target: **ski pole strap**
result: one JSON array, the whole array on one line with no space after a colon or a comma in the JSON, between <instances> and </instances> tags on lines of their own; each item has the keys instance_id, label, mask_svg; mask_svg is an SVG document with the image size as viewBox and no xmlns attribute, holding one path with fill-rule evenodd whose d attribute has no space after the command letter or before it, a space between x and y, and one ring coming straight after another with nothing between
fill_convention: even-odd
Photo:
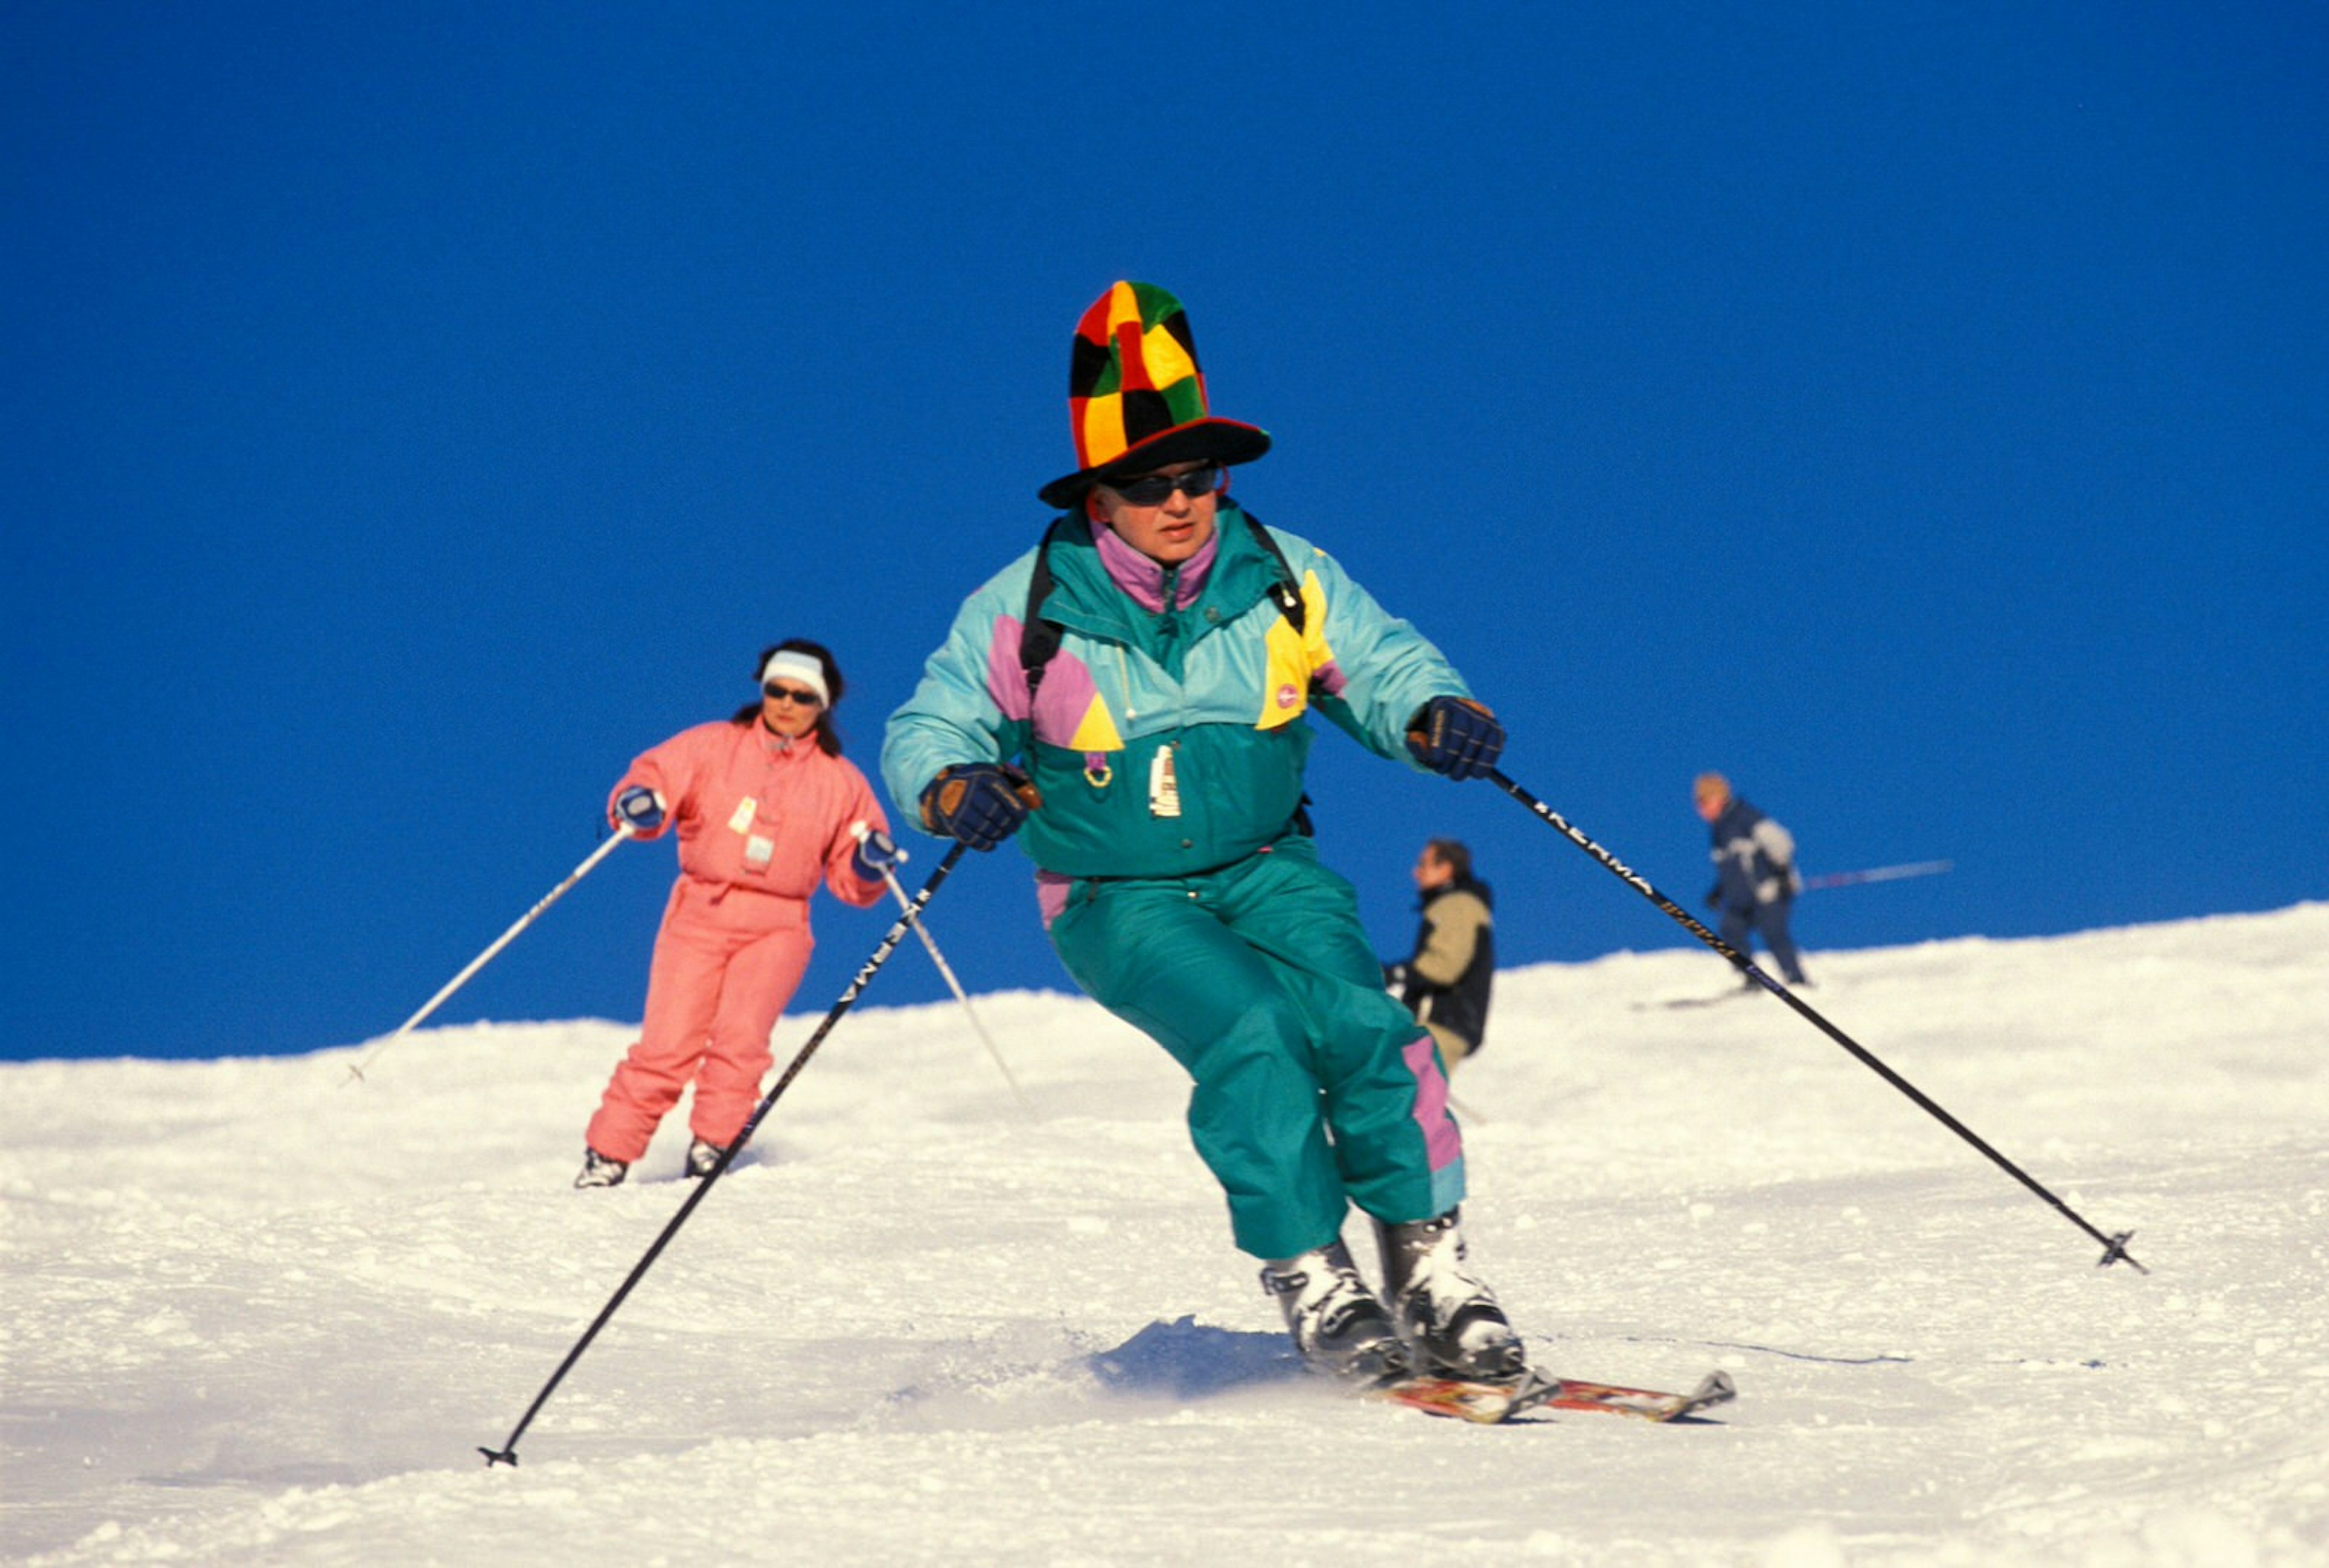
<instances>
[{"instance_id":1,"label":"ski pole strap","mask_svg":"<svg viewBox=\"0 0 2329 1568\"><path fill-rule=\"evenodd\" d=\"M1983 1155L2106 1248L2098 1268L2122 1260L2142 1274L2149 1271L2126 1250L2132 1231L2110 1236L2094 1226L2062 1200L1778 981L1775 980L1633 870L1502 771L1492 768L1484 775L1631 886L1734 966L1748 979L1770 992Z\"/></svg>"}]
</instances>

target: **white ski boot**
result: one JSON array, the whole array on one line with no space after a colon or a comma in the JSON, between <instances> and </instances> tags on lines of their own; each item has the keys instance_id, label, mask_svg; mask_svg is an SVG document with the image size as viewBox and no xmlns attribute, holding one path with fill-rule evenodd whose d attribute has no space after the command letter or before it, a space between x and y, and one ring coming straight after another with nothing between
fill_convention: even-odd
<instances>
[{"instance_id":1,"label":"white ski boot","mask_svg":"<svg viewBox=\"0 0 2329 1568\"><path fill-rule=\"evenodd\" d=\"M621 1185L627 1174L627 1163L611 1159L586 1147L586 1160L573 1185L578 1189L611 1187Z\"/></svg>"},{"instance_id":2,"label":"white ski boot","mask_svg":"<svg viewBox=\"0 0 2329 1568\"><path fill-rule=\"evenodd\" d=\"M1458 1223L1458 1210L1453 1209L1433 1220L1394 1224L1376 1223L1392 1318L1419 1371L1477 1382L1511 1382L1528 1371L1524 1346L1487 1285L1470 1270Z\"/></svg>"},{"instance_id":3,"label":"white ski boot","mask_svg":"<svg viewBox=\"0 0 2329 1568\"><path fill-rule=\"evenodd\" d=\"M1330 1246L1267 1264L1259 1275L1264 1289L1278 1301L1297 1351L1312 1369L1346 1381L1367 1382L1400 1374L1407 1369L1407 1353L1382 1304L1361 1277L1345 1246L1338 1240Z\"/></svg>"}]
</instances>

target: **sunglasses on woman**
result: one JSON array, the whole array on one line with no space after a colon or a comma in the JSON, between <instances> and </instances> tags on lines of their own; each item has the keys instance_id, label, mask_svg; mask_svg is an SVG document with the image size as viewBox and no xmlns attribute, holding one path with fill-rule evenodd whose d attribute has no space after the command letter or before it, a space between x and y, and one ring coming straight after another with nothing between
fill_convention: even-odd
<instances>
[{"instance_id":1,"label":"sunglasses on woman","mask_svg":"<svg viewBox=\"0 0 2329 1568\"><path fill-rule=\"evenodd\" d=\"M1144 506L1164 504L1175 491L1193 499L1220 489L1226 473L1222 465L1209 463L1177 476L1152 475L1104 486L1129 505Z\"/></svg>"},{"instance_id":2,"label":"sunglasses on woman","mask_svg":"<svg viewBox=\"0 0 2329 1568\"><path fill-rule=\"evenodd\" d=\"M823 706L822 700L815 692L769 683L763 685L763 695L768 700L814 708Z\"/></svg>"}]
</instances>

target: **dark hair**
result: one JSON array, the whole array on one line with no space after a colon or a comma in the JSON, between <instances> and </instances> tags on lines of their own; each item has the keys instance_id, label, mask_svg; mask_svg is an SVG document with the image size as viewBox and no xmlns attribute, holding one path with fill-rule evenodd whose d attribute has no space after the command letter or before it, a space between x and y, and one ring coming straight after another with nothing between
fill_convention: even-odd
<instances>
[{"instance_id":1,"label":"dark hair","mask_svg":"<svg viewBox=\"0 0 2329 1568\"><path fill-rule=\"evenodd\" d=\"M757 685L770 656L781 651L805 654L817 660L822 669L828 700L820 710L813 732L821 751L838 757L843 753L843 742L832 717L846 689L839 668L830 651L820 644L806 638L789 638L762 649L752 666L752 679ZM740 708L730 721L740 727L758 722L762 713L762 700L757 696Z\"/></svg>"},{"instance_id":2,"label":"dark hair","mask_svg":"<svg viewBox=\"0 0 2329 1568\"><path fill-rule=\"evenodd\" d=\"M1457 882L1466 882L1472 879L1472 861L1468 847L1461 841L1451 838L1434 838L1428 841L1428 846L1440 862L1449 866Z\"/></svg>"}]
</instances>

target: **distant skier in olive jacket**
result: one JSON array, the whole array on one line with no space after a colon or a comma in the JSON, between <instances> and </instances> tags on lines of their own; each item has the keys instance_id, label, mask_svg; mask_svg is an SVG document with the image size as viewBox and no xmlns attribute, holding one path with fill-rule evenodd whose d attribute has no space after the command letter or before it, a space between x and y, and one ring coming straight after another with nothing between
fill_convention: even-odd
<instances>
[{"instance_id":1,"label":"distant skier in olive jacket","mask_svg":"<svg viewBox=\"0 0 2329 1568\"><path fill-rule=\"evenodd\" d=\"M1785 828L1735 795L1724 775L1708 771L1694 780L1695 810L1711 826L1711 852L1718 878L1707 899L1708 906L1720 912L1722 940L1743 955L1750 955L1752 936L1759 933L1789 985L1807 985L1788 928L1793 898L1802 883L1795 866L1795 842Z\"/></svg>"},{"instance_id":2,"label":"distant skier in olive jacket","mask_svg":"<svg viewBox=\"0 0 2329 1568\"><path fill-rule=\"evenodd\" d=\"M1228 466L1260 458L1271 439L1256 427L1211 417L1184 311L1163 288L1120 281L1084 313L1071 345L1070 413L1080 468L1038 492L1061 512L1044 537L967 599L910 699L891 716L882 761L891 792L929 831L986 851L1014 833L1036 865L1039 901L1054 950L1086 992L1160 1044L1193 1079L1187 1121L1197 1151L1224 1189L1236 1245L1255 1257L1305 1361L1334 1375L1373 1376L1417 1363L1471 1376L1519 1377L1527 1370L1521 1338L1466 1261L1456 1209L1465 1192L1463 1148L1435 1042L1386 991L1349 883L1321 864L1302 804L1314 711L1385 759L1460 779L1492 768L1504 732L1432 643L1376 603L1325 550L1246 515L1228 495ZM1353 1205L1374 1221L1386 1262L1383 1299L1363 1280L1340 1235Z\"/></svg>"},{"instance_id":3,"label":"distant skier in olive jacket","mask_svg":"<svg viewBox=\"0 0 2329 1568\"><path fill-rule=\"evenodd\" d=\"M1387 967L1387 978L1437 1042L1450 1070L1479 1051L1483 1044L1495 966L1491 889L1474 876L1469 848L1457 839L1434 838L1424 845L1411 872L1419 893L1420 923L1413 951L1408 959Z\"/></svg>"}]
</instances>

